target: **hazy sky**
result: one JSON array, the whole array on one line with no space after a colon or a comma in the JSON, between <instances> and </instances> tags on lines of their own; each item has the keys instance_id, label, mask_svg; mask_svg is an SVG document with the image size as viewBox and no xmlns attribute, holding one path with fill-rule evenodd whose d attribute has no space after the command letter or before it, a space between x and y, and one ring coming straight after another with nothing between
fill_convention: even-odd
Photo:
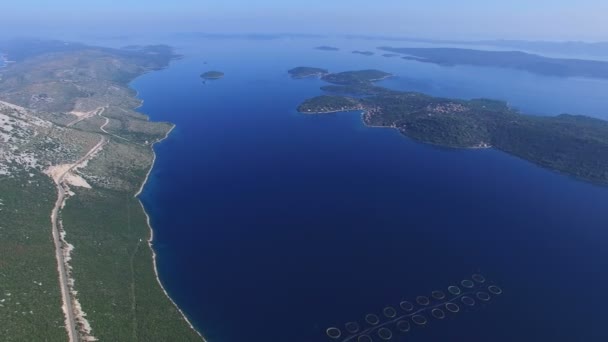
<instances>
[{"instance_id":1,"label":"hazy sky","mask_svg":"<svg viewBox=\"0 0 608 342\"><path fill-rule=\"evenodd\" d=\"M70 31L75 32L104 31L112 34L129 33L183 31L193 31L237 33L271 33L275 32L339 34L343 33L406 36L429 38L458 39L501 38L566 40L608 40L608 25L605 20L608 9L608 0L505 0L500 2L491 0L53 0L7 0L2 6L0 18L0 32L21 33L26 34Z\"/></svg>"}]
</instances>

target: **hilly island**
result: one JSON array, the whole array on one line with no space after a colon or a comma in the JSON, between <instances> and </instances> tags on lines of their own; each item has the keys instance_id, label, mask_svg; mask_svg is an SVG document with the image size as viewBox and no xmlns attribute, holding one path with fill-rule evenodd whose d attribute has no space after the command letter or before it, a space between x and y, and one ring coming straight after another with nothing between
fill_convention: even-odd
<instances>
[{"instance_id":1,"label":"hilly island","mask_svg":"<svg viewBox=\"0 0 608 342\"><path fill-rule=\"evenodd\" d=\"M307 99L297 108L300 113L317 114L351 111L363 111L363 121L369 126L391 127L399 130L404 135L421 142L452 148L494 148L547 168L593 182L608 184L608 122L586 116L565 114L554 116L537 116L520 113L501 101L486 99L465 100L435 97L415 92L394 91L372 83L391 75L377 70L363 70L324 75L322 79L332 84L321 88L329 94Z\"/></svg>"},{"instance_id":2,"label":"hilly island","mask_svg":"<svg viewBox=\"0 0 608 342\"><path fill-rule=\"evenodd\" d=\"M321 77L329 73L328 70L324 69L307 67L299 67L288 70L288 73L294 78L320 77Z\"/></svg>"},{"instance_id":3,"label":"hilly island","mask_svg":"<svg viewBox=\"0 0 608 342\"><path fill-rule=\"evenodd\" d=\"M0 44L0 50L15 62L0 69L0 319L0 333L4 341L203 341L167 295L157 277L148 218L138 198L155 158L152 145L166 137L173 128L173 124L149 121L147 116L134 110L142 104L128 84L135 78L147 72L164 68L177 57L168 46L133 46L123 49L102 48L56 41L22 40Z\"/></svg>"}]
</instances>

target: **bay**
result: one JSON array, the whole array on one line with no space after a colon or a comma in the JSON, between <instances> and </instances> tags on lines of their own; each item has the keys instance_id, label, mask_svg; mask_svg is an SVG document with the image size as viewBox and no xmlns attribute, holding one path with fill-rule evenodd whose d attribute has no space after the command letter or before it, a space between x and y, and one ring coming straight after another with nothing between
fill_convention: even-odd
<instances>
[{"instance_id":1,"label":"bay","mask_svg":"<svg viewBox=\"0 0 608 342\"><path fill-rule=\"evenodd\" d=\"M398 340L431 341L606 341L604 306L608 303L607 249L608 189L547 170L495 150L449 150L414 142L394 130L366 127L356 112L311 117L294 112L302 100L321 93L318 79L291 80L285 70L303 65L338 71L377 68L397 75L381 84L391 88L424 92L432 95L462 98L488 97L505 100L517 109L539 115L554 115L565 112L608 118L608 81L554 78L510 70L468 67L445 67L377 56L351 55L350 50L374 49L380 42L295 40L251 41L235 39L176 43L185 57L164 70L142 76L131 84L145 102L141 110L154 120L175 122L176 128L169 138L156 146L157 159L142 198L152 222L160 279L178 305L210 341L327 341L326 328L336 326L347 336L344 323L355 320L364 328L366 314L382 315L382 309L390 305L403 315L398 303L453 286L479 272L502 289L502 294L451 315L440 321L427 314L428 323L409 332L400 335L394 325L387 326ZM225 79L204 83L198 76L208 70L225 71ZM333 45L344 48L337 52L314 51L313 46Z\"/></svg>"}]
</instances>

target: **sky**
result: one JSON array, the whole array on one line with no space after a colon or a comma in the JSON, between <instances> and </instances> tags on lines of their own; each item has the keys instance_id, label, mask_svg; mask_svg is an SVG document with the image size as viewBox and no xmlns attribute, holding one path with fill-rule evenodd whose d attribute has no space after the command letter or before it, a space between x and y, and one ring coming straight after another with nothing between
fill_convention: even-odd
<instances>
[{"instance_id":1,"label":"sky","mask_svg":"<svg viewBox=\"0 0 608 342\"><path fill-rule=\"evenodd\" d=\"M0 33L16 35L51 34L57 32L67 32L121 34L185 32L237 33L293 33L382 35L442 39L507 39L608 41L608 27L605 23L605 15L608 11L608 1L603 0L332 0L7 0L0 11Z\"/></svg>"}]
</instances>

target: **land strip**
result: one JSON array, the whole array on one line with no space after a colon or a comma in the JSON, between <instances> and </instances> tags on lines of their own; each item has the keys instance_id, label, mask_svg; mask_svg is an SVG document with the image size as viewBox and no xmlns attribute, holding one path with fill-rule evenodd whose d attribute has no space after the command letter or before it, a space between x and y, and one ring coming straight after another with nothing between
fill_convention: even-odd
<instances>
[{"instance_id":1,"label":"land strip","mask_svg":"<svg viewBox=\"0 0 608 342\"><path fill-rule=\"evenodd\" d=\"M69 245L65 239L65 234L60 219L60 214L61 208L65 206L68 195L70 192L69 187L66 181L66 177L77 168L80 167L91 158L108 142L104 136L100 136L99 142L80 159L58 175L54 180L57 187L57 199L54 207L51 213L52 233L55 247L55 253L57 260L60 287L62 296L66 328L70 342L74 342L86 339L91 339L91 336L86 336L87 332L78 331L77 326L77 316L84 317L81 313L76 313L77 307L74 303L75 299L74 297L75 291L72 287L74 280L70 274L70 267L68 261L70 257L70 250Z\"/></svg>"},{"instance_id":2,"label":"land strip","mask_svg":"<svg viewBox=\"0 0 608 342\"><path fill-rule=\"evenodd\" d=\"M408 137L425 143L454 148L494 148L529 161L543 167L595 183L608 184L608 121L579 115L535 116L518 112L502 101L487 99L464 100L435 97L419 93L393 90L372 84L381 78L382 73L374 70L363 70L324 75L321 79L334 84L322 87L328 94L305 100L298 108L300 112L308 114L323 114L348 111L362 111L364 122L370 126L395 128Z\"/></svg>"},{"instance_id":3,"label":"land strip","mask_svg":"<svg viewBox=\"0 0 608 342\"><path fill-rule=\"evenodd\" d=\"M203 339L169 297L158 278L152 246L152 233L148 218L138 197L154 162L153 144L166 137L174 125L161 122L150 122L146 116L133 110L141 104L128 84L135 78L147 72L166 67L175 56L166 46L133 47L117 50L76 44L34 41L11 45L8 55L18 56L17 61L0 70L0 225L0 322L0 333L5 341L78 341L99 339L105 341L199 341Z\"/></svg>"}]
</instances>

